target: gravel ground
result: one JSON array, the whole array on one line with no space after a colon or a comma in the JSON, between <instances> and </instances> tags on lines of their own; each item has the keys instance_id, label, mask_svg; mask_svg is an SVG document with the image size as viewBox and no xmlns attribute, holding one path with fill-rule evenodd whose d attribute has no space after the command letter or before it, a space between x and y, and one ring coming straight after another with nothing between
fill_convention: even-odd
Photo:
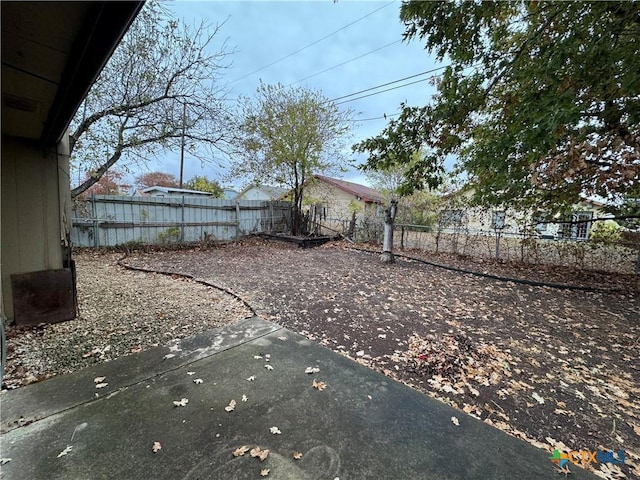
<instances>
[{"instance_id":1,"label":"gravel ground","mask_svg":"<svg viewBox=\"0 0 640 480\"><path fill-rule=\"evenodd\" d=\"M597 291L565 290L475 276L436 267L404 258L393 265L381 265L379 256L350 249L345 243L306 249L255 240L213 248L178 251L135 252L125 260L132 266L192 275L236 293L262 316L335 350L504 431L547 451L594 450L625 451L625 465L601 464L595 473L606 479L640 478L640 300L637 277L542 267L427 256L429 261L508 277L585 286ZM9 374L6 387L11 388L161 344L243 318L252 313L236 297L175 276L131 272L115 266L118 254L77 254L81 319L25 331L9 330Z\"/></svg>"},{"instance_id":2,"label":"gravel ground","mask_svg":"<svg viewBox=\"0 0 640 480\"><path fill-rule=\"evenodd\" d=\"M36 328L20 329L11 326L7 328L7 366L2 388L12 389L57 375L71 372L125 355L142 351L155 346L166 345L176 339L183 338L251 316L252 312L243 303L232 296L217 289L178 277L129 271L117 265L121 253L97 253L83 251L75 255L78 277L78 297L80 316L75 320Z\"/></svg>"}]
</instances>

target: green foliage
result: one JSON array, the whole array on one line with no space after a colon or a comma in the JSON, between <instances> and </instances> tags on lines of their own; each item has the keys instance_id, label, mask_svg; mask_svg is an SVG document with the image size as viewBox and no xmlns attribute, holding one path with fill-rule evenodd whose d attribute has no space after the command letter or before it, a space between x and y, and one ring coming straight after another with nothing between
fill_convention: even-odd
<instances>
[{"instance_id":1,"label":"green foliage","mask_svg":"<svg viewBox=\"0 0 640 480\"><path fill-rule=\"evenodd\" d=\"M348 209L349 213L356 213L360 212L364 209L363 208L362 204L352 199L352 200L349 201L348 205Z\"/></svg>"},{"instance_id":2,"label":"green foliage","mask_svg":"<svg viewBox=\"0 0 640 480\"><path fill-rule=\"evenodd\" d=\"M419 38L440 61L450 60L451 64L436 81L438 90L431 103L421 107L404 106L400 118L391 121L381 134L355 145L354 150L369 153L368 168L379 170L395 165L407 165L402 191L407 192L436 185L441 181L445 158L456 156L475 189L475 202L486 205L515 204L555 209L578 201L580 194L607 196L625 193L638 186L640 175L640 41L640 2L435 2L409 1L402 4L400 18L406 24L405 39ZM411 156L421 149L423 154L418 160Z\"/></svg>"},{"instance_id":3,"label":"green foliage","mask_svg":"<svg viewBox=\"0 0 640 480\"><path fill-rule=\"evenodd\" d=\"M621 236L621 227L612 222L604 221L596 222L592 228L591 228L589 237L591 241L602 243L619 243Z\"/></svg>"},{"instance_id":4,"label":"green foliage","mask_svg":"<svg viewBox=\"0 0 640 480\"><path fill-rule=\"evenodd\" d=\"M341 163L351 115L351 111L342 111L319 92L303 88L286 88L281 85L268 85L261 83L254 99L245 98L242 107L241 123L236 128L237 161L232 165L231 177L249 179L252 183L285 186L292 190L293 214L293 230L296 235L301 226L301 214L304 184L315 174L336 169Z\"/></svg>"},{"instance_id":5,"label":"green foliage","mask_svg":"<svg viewBox=\"0 0 640 480\"><path fill-rule=\"evenodd\" d=\"M219 25L212 28L203 23L198 26L192 27L171 17L158 1L148 1L144 6L94 84L70 125L71 164L75 169L90 170L95 173L72 190L72 197L80 194L92 185L110 168L118 162L124 167L139 165L167 150L179 151L182 146L193 156L206 161L212 154L203 147L217 148L224 145L227 133L228 116L222 88L217 85L228 53L224 44L216 48Z\"/></svg>"},{"instance_id":6,"label":"green foliage","mask_svg":"<svg viewBox=\"0 0 640 480\"><path fill-rule=\"evenodd\" d=\"M161 232L157 235L158 241L162 244L170 243L171 241L175 242L179 240L181 232L179 227L175 226L168 228L165 232Z\"/></svg>"},{"instance_id":7,"label":"green foliage","mask_svg":"<svg viewBox=\"0 0 640 480\"><path fill-rule=\"evenodd\" d=\"M211 194L215 198L222 198L224 195L224 190L217 181L210 180L205 176L200 176L196 175L184 184L184 188L200 191L207 192Z\"/></svg>"}]
</instances>

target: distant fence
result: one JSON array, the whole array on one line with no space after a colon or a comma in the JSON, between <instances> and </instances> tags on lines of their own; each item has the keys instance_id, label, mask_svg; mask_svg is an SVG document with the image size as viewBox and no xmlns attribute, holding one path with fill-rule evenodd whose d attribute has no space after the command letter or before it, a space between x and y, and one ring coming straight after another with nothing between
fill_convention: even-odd
<instances>
[{"instance_id":1,"label":"distant fence","mask_svg":"<svg viewBox=\"0 0 640 480\"><path fill-rule=\"evenodd\" d=\"M174 243L191 243L235 240L252 233L271 232L287 232L290 228L290 203L250 200L231 200L191 197L172 197L98 195L75 201L73 211L72 244L81 247L101 247L137 243L149 245L158 245Z\"/></svg>"},{"instance_id":2,"label":"distant fence","mask_svg":"<svg viewBox=\"0 0 640 480\"><path fill-rule=\"evenodd\" d=\"M546 239L531 235L504 234L499 236L489 231L472 231L468 229L442 229L426 226L396 224L394 231L394 246L399 249L415 249L427 252L450 253L478 258L496 258L523 262L533 264L544 264L575 267L581 269L605 271L630 274L640 274L640 233L630 234L615 241L608 241L564 239ZM381 221L362 222L358 224L354 237L355 241L382 243L383 225Z\"/></svg>"}]
</instances>

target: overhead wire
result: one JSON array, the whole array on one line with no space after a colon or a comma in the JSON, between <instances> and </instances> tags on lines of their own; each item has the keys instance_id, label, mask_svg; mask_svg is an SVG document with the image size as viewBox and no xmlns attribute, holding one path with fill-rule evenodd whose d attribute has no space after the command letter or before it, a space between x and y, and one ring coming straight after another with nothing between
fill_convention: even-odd
<instances>
[{"instance_id":1,"label":"overhead wire","mask_svg":"<svg viewBox=\"0 0 640 480\"><path fill-rule=\"evenodd\" d=\"M441 70L446 68L451 65L445 65L440 67L439 67L405 77L362 90L346 95L341 96L327 101L327 103L335 102L339 100L347 98L384 87L390 85L404 81L409 79L414 78ZM430 77L425 79L421 79L417 81L406 84L404 85L408 85L416 83L427 80L434 77ZM344 101L339 103L345 103Z\"/></svg>"},{"instance_id":2,"label":"overhead wire","mask_svg":"<svg viewBox=\"0 0 640 480\"><path fill-rule=\"evenodd\" d=\"M335 65L313 74L291 83L286 86L287 87L291 86L322 74L339 67L347 64L371 54L381 50L390 46L401 42L402 40L400 39L365 53L338 64Z\"/></svg>"},{"instance_id":3,"label":"overhead wire","mask_svg":"<svg viewBox=\"0 0 640 480\"><path fill-rule=\"evenodd\" d=\"M355 122L361 122L377 120L382 119L386 119L400 115L402 113L393 113L395 114L391 114L387 115L385 114L381 116L368 118L360 119L355 119L351 121Z\"/></svg>"},{"instance_id":4,"label":"overhead wire","mask_svg":"<svg viewBox=\"0 0 640 480\"><path fill-rule=\"evenodd\" d=\"M430 77L413 81L405 84L399 85L382 90L357 97L344 100L340 102L336 102L335 105L339 105L353 101L383 93L408 86L418 83L427 81L438 76L439 75L437 75Z\"/></svg>"},{"instance_id":5,"label":"overhead wire","mask_svg":"<svg viewBox=\"0 0 640 480\"><path fill-rule=\"evenodd\" d=\"M260 68L238 78L232 81L231 84L250 76L274 65L303 51L312 46L322 41L359 22L381 10L396 2L396 0L393 0L387 3L373 11L361 17L331 33L319 39L304 46L299 49L284 56Z\"/></svg>"}]
</instances>

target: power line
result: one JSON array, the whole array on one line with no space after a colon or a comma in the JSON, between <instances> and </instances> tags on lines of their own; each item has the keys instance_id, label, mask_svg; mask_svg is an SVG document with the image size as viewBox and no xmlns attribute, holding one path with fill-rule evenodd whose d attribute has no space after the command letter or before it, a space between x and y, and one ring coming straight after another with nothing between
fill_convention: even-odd
<instances>
[{"instance_id":1,"label":"power line","mask_svg":"<svg viewBox=\"0 0 640 480\"><path fill-rule=\"evenodd\" d=\"M399 85L383 90L364 95L354 98L347 99L334 104L339 105L364 98L380 94L389 91L401 88L418 83L427 81L438 76L438 75L433 76L411 82L405 84Z\"/></svg>"},{"instance_id":2,"label":"power line","mask_svg":"<svg viewBox=\"0 0 640 480\"><path fill-rule=\"evenodd\" d=\"M382 119L387 119L396 116L400 115L402 113L393 113L395 114L391 114L387 115L385 114L381 116L368 118L360 119L355 119L351 121L355 122L361 122L377 120Z\"/></svg>"},{"instance_id":3,"label":"power line","mask_svg":"<svg viewBox=\"0 0 640 480\"><path fill-rule=\"evenodd\" d=\"M403 40L397 40L380 47L360 55L338 64L316 73L303 78L287 85L287 87L291 86L314 77L344 65L368 55L374 53L397 43L399 43Z\"/></svg>"},{"instance_id":4,"label":"power line","mask_svg":"<svg viewBox=\"0 0 640 480\"><path fill-rule=\"evenodd\" d=\"M328 101L328 102L332 102L357 95L386 86L394 84L406 80L444 69L451 65L442 66L416 74L389 82L372 87L362 90L346 95L335 98ZM434 77L429 77L429 78L406 84L407 85L427 80ZM344 101L339 103L345 103Z\"/></svg>"},{"instance_id":5,"label":"power line","mask_svg":"<svg viewBox=\"0 0 640 480\"><path fill-rule=\"evenodd\" d=\"M297 54L314 45L349 27L355 24L381 10L396 2L393 0L392 1L365 15L329 34L297 50L274 61L269 64L238 78L230 83L234 83L242 79L246 78L250 76L274 65L292 56Z\"/></svg>"}]
</instances>

